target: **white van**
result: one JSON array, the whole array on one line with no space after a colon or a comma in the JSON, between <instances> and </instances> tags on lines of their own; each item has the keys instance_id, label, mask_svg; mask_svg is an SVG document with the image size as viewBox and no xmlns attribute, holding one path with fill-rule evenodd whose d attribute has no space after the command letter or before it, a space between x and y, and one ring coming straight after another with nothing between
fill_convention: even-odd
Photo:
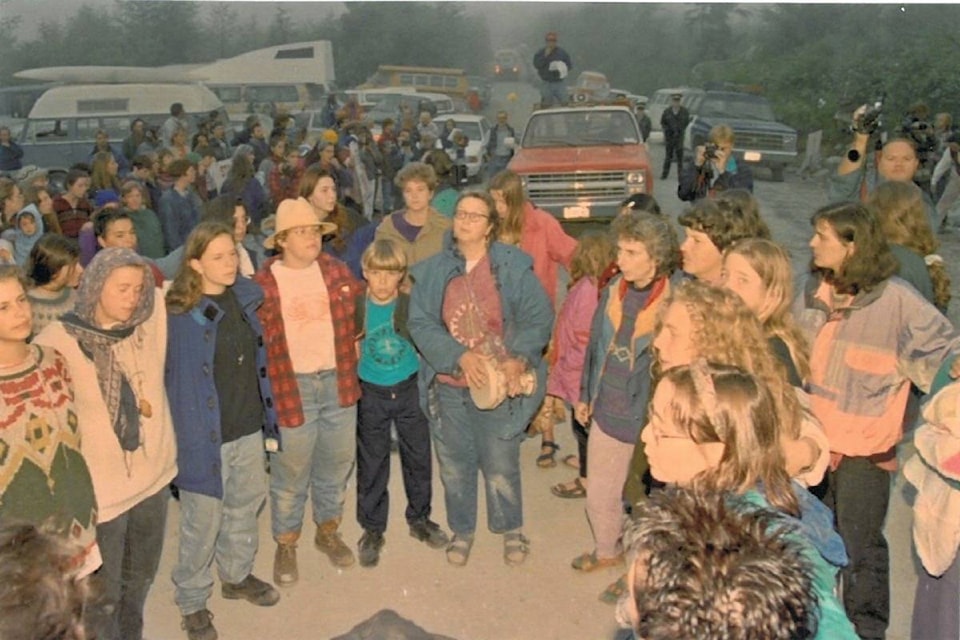
<instances>
[{"instance_id":1,"label":"white van","mask_svg":"<svg viewBox=\"0 0 960 640\"><path fill-rule=\"evenodd\" d=\"M131 122L137 118L143 119L149 127L160 127L170 115L170 105L178 102L182 104L189 118L205 119L212 110L221 111L224 122L227 118L222 102L207 88L198 84L92 84L88 85L69 85L51 88L37 100L21 130L18 142L24 151L24 164L31 164L50 169L66 168L78 162L86 162L93 148L97 130L102 129L108 132L112 144L118 145L129 135Z\"/></svg>"}]
</instances>

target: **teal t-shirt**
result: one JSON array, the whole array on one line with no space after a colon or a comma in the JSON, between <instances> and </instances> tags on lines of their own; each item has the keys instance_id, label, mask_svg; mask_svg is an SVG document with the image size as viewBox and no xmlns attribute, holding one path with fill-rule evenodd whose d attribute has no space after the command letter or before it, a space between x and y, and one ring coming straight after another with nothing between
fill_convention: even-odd
<instances>
[{"instance_id":1,"label":"teal t-shirt","mask_svg":"<svg viewBox=\"0 0 960 640\"><path fill-rule=\"evenodd\" d=\"M396 299L386 304L378 304L368 297L366 301L365 319L366 327L365 336L361 343L361 350L358 368L358 376L362 381L382 386L390 386L405 380L418 371L419 364L417 352L411 343L396 333L393 320L396 303Z\"/></svg>"}]
</instances>

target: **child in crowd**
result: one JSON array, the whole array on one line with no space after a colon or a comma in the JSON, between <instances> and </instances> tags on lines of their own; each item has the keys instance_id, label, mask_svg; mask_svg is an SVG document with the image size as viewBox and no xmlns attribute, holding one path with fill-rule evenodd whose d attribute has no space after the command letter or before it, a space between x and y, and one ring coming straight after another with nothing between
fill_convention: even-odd
<instances>
[{"instance_id":1,"label":"child in crowd","mask_svg":"<svg viewBox=\"0 0 960 640\"><path fill-rule=\"evenodd\" d=\"M547 402L555 405L559 403L562 410L573 406L579 399L581 378L592 319L599 301L598 279L607 265L614 261L614 250L609 238L605 234L589 233L582 236L571 260L570 271L571 285L560 311L554 333L556 360L551 367L547 383ZM553 494L562 498L582 498L586 496L587 462L587 425L581 424L574 415L571 421L574 435L578 445L578 455L565 458L564 462L576 464L579 469L578 477L569 482L555 485L551 488Z\"/></svg>"},{"instance_id":2,"label":"child in crowd","mask_svg":"<svg viewBox=\"0 0 960 640\"><path fill-rule=\"evenodd\" d=\"M406 274L406 255L396 242L380 238L367 247L362 256L363 274L368 283L366 300L362 307L363 322L358 323L361 333L358 371L362 393L358 408L357 437L357 518L364 531L358 545L359 564L365 568L378 564L388 518L391 435L391 421L396 425L405 491L408 503L405 515L410 527L410 535L434 548L444 548L450 540L440 527L430 519L432 492L432 459L428 420L420 408L417 378L419 359L406 326L410 298L399 289Z\"/></svg>"}]
</instances>

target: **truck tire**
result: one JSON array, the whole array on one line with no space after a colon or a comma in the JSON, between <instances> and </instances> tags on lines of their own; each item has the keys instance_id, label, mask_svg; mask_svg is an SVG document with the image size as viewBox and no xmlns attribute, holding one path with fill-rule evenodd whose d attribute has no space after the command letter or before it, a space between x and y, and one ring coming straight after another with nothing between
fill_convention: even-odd
<instances>
[{"instance_id":1,"label":"truck tire","mask_svg":"<svg viewBox=\"0 0 960 640\"><path fill-rule=\"evenodd\" d=\"M785 165L779 164L781 165L774 165L770 167L772 180L775 182L783 182L785 178L784 177Z\"/></svg>"}]
</instances>

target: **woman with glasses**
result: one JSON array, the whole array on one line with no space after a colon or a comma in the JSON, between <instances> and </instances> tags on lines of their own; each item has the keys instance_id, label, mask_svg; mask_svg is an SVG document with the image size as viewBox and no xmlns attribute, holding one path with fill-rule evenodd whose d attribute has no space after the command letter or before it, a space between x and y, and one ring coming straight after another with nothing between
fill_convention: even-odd
<instances>
[{"instance_id":1,"label":"woman with glasses","mask_svg":"<svg viewBox=\"0 0 960 640\"><path fill-rule=\"evenodd\" d=\"M430 419L443 486L448 524L454 535L446 551L448 562L459 567L467 564L477 525L478 471L484 475L488 526L493 533L503 534L503 560L509 565L521 564L529 551L529 541L522 533L523 517L519 454L525 428L545 395L545 366L542 356L552 330L553 314L550 301L533 272L531 258L517 248L497 242L499 220L494 203L486 193L464 193L456 203L452 232L445 236L442 252L412 267L413 282L408 328L422 356L420 374L421 404Z\"/></svg>"}]
</instances>

